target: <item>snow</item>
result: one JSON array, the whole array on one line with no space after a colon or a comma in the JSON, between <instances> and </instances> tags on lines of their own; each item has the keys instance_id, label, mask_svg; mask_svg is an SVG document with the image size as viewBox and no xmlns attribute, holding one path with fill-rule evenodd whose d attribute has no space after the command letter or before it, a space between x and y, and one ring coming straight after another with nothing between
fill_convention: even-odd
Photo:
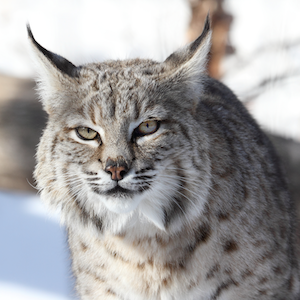
<instances>
[{"instance_id":1,"label":"snow","mask_svg":"<svg viewBox=\"0 0 300 300\"><path fill-rule=\"evenodd\" d=\"M0 289L0 295L1 299L10 300L67 300L72 299L67 297L66 297L55 294L40 292L34 289L32 289L25 287L17 285L4 283L2 284L1 282Z\"/></svg>"},{"instance_id":2,"label":"snow","mask_svg":"<svg viewBox=\"0 0 300 300\"><path fill-rule=\"evenodd\" d=\"M229 37L232 44L236 49L236 53L224 61L224 76L223 80L238 96L242 101L246 101L251 112L263 128L273 133L292 138L300 142L300 103L299 99L300 93L300 20L299 16L300 6L300 0L254 0L250 1L226 0L225 4L227 11L233 14L234 18L231 28Z\"/></svg>"},{"instance_id":3,"label":"snow","mask_svg":"<svg viewBox=\"0 0 300 300\"><path fill-rule=\"evenodd\" d=\"M121 59L138 57L159 60L163 60L166 56L179 47L185 44L185 34L188 26L190 14L188 3L184 0L116 0L112 1L104 0L87 0L83 1L63 0L47 0L43 1L31 0L2 0L0 8L0 34L1 44L7 47L0 47L0 72L21 77L34 76L35 71L27 50L28 46L26 27L26 23L29 22L33 33L38 42L46 48L66 57L75 64L79 64L107 59Z\"/></svg>"},{"instance_id":4,"label":"snow","mask_svg":"<svg viewBox=\"0 0 300 300\"><path fill-rule=\"evenodd\" d=\"M63 228L59 225L58 216L54 215L50 216L43 205L39 202L39 197L35 195L0 191L0 235L1 239L0 258L0 299L12 300L37 299L59 299L63 300L72 299L73 291L73 280L71 275L69 254L66 239L66 234Z\"/></svg>"}]
</instances>

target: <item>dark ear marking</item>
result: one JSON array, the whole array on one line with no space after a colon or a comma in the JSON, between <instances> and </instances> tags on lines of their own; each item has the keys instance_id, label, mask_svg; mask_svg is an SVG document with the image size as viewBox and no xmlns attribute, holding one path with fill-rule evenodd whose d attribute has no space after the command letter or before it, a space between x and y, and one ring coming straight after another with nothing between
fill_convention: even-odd
<instances>
[{"instance_id":1,"label":"dark ear marking","mask_svg":"<svg viewBox=\"0 0 300 300\"><path fill-rule=\"evenodd\" d=\"M49 62L62 72L71 77L77 77L79 76L79 72L78 72L80 68L75 66L69 61L61 56L49 51L40 45L35 39L33 35L29 24L27 24L27 28L28 36L31 41L38 51L40 51L49 61Z\"/></svg>"}]
</instances>

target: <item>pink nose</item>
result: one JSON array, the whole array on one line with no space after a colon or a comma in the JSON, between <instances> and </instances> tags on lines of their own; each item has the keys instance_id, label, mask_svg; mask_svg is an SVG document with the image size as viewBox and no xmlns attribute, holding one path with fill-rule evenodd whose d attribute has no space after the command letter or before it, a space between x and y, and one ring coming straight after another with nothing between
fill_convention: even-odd
<instances>
[{"instance_id":1,"label":"pink nose","mask_svg":"<svg viewBox=\"0 0 300 300\"><path fill-rule=\"evenodd\" d=\"M118 157L117 159L113 159L109 158L107 159L105 168L105 172L111 174L111 179L115 181L117 181L122 180L127 173L128 171L128 165L123 157Z\"/></svg>"},{"instance_id":2,"label":"pink nose","mask_svg":"<svg viewBox=\"0 0 300 300\"><path fill-rule=\"evenodd\" d=\"M115 181L117 181L122 180L124 176L127 172L126 173L126 168L123 166L109 166L105 168L105 170L107 173L111 173L111 179Z\"/></svg>"}]
</instances>

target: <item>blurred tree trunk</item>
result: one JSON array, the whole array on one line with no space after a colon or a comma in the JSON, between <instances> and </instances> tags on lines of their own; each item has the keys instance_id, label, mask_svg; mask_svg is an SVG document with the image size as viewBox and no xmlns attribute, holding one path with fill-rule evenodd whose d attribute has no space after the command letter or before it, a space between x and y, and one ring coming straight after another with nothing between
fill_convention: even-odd
<instances>
[{"instance_id":1,"label":"blurred tree trunk","mask_svg":"<svg viewBox=\"0 0 300 300\"><path fill-rule=\"evenodd\" d=\"M0 75L0 84L1 88L0 93L0 189L23 190L32 190L34 189L30 186L34 184L32 174L35 162L35 151L41 135L42 129L45 125L46 121L46 113L43 111L41 103L39 102L35 93L35 84L33 80L21 79L8 76Z\"/></svg>"}]
</instances>

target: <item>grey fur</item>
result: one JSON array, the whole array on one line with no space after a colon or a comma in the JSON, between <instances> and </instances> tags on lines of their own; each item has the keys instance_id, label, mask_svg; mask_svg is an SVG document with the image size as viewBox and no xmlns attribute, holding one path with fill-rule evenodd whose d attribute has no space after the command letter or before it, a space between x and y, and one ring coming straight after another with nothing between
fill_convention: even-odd
<instances>
[{"instance_id":1,"label":"grey fur","mask_svg":"<svg viewBox=\"0 0 300 300\"><path fill-rule=\"evenodd\" d=\"M50 117L38 149L35 174L43 201L51 208L61 210L62 219L68 230L70 248L73 260L73 272L77 279L77 290L82 299L166 300L177 299L194 300L205 299L286 299L295 300L300 298L299 271L295 250L293 206L289 197L285 178L280 168L276 154L268 139L233 93L219 82L205 75L205 68L210 42L209 20L207 20L203 34L193 43L173 54L163 63L145 60L110 61L76 67L66 60L53 55L38 44L29 30L29 36L40 65L40 92L44 107ZM84 140L78 134L77 127L88 127L99 133L94 140ZM154 119L154 131L144 136L137 134L140 124ZM119 180L112 180L113 172L122 172L126 168ZM115 171L107 171L112 165Z\"/></svg>"}]
</instances>

